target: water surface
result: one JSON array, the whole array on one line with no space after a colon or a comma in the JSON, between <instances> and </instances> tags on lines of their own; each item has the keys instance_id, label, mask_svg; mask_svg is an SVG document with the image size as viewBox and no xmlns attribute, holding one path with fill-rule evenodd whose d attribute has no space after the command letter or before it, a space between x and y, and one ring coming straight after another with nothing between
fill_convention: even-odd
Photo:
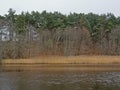
<instances>
[{"instance_id":1,"label":"water surface","mask_svg":"<svg viewBox=\"0 0 120 90\"><path fill-rule=\"evenodd\" d=\"M120 72L111 71L107 72L87 72L67 70L65 71L22 71L18 72L14 71L10 72L2 71L0 73L0 90L120 90Z\"/></svg>"}]
</instances>

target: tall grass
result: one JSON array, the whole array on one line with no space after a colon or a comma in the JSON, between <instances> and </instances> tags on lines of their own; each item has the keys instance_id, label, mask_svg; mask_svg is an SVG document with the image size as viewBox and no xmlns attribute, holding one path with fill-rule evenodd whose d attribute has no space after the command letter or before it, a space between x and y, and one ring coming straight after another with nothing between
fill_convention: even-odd
<instances>
[{"instance_id":1,"label":"tall grass","mask_svg":"<svg viewBox=\"0 0 120 90\"><path fill-rule=\"evenodd\" d=\"M120 64L120 56L39 56L41 57L37 57L26 59L5 59L0 62L3 64L17 64L15 63L20 64Z\"/></svg>"}]
</instances>

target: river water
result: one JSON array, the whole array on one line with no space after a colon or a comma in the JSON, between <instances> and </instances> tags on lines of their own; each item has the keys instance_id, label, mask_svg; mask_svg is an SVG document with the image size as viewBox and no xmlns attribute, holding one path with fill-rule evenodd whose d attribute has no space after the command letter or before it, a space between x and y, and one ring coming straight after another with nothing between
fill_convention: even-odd
<instances>
[{"instance_id":1,"label":"river water","mask_svg":"<svg viewBox=\"0 0 120 90\"><path fill-rule=\"evenodd\" d=\"M111 71L107 72L108 71L100 72L88 72L78 71L67 70L63 71L1 71L0 74L0 90L120 90L120 72Z\"/></svg>"}]
</instances>

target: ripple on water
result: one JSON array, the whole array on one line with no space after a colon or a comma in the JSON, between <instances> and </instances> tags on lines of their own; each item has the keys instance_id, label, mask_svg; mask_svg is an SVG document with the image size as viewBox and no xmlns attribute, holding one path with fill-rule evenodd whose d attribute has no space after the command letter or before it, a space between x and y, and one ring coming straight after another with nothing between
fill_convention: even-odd
<instances>
[{"instance_id":1,"label":"ripple on water","mask_svg":"<svg viewBox=\"0 0 120 90\"><path fill-rule=\"evenodd\" d=\"M95 87L94 86L100 85L98 86L115 86L120 87L120 72L104 72L94 73L84 72L86 73L80 72L74 72L70 71L72 72L64 72L60 73L54 72L55 73L49 72L51 73L37 72L1 72L0 75L0 90L11 90L12 87L12 90L21 90L15 88L22 88L22 90L39 90L39 88L42 88L42 90L73 90L91 90ZM120 90L119 88L118 90ZM61 89L58 89L59 88Z\"/></svg>"}]
</instances>

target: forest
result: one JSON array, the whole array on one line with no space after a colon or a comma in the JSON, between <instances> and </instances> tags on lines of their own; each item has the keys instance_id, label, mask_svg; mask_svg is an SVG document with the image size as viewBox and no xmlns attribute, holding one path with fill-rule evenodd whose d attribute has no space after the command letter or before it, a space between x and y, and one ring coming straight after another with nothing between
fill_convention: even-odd
<instances>
[{"instance_id":1,"label":"forest","mask_svg":"<svg viewBox=\"0 0 120 90\"><path fill-rule=\"evenodd\" d=\"M68 15L63 14L57 11L55 12L50 12L44 11L40 12L36 11L28 12L21 12L21 14L16 14L16 11L11 8L7 11L9 12L3 16L1 14L0 17L0 59L13 58L25 58L34 57L42 55L55 55L64 56L91 55L120 55L120 17L115 15L111 13L101 14L100 15L92 13L85 14L83 13L71 13Z\"/></svg>"}]
</instances>

